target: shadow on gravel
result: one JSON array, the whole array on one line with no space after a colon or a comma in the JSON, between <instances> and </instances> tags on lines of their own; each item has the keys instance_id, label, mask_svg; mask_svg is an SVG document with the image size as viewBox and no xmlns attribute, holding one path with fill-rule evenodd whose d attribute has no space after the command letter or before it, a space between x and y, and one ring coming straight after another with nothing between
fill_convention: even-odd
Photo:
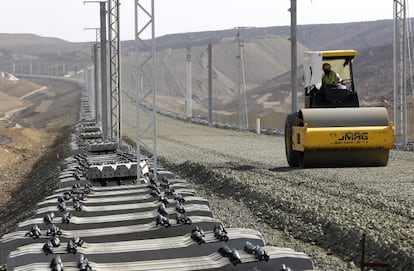
<instances>
[{"instance_id":1,"label":"shadow on gravel","mask_svg":"<svg viewBox=\"0 0 414 271\"><path fill-rule=\"evenodd\" d=\"M256 167L249 165L242 165L233 167L232 166L232 170L241 171L250 171L255 169Z\"/></svg>"},{"instance_id":2,"label":"shadow on gravel","mask_svg":"<svg viewBox=\"0 0 414 271\"><path fill-rule=\"evenodd\" d=\"M269 171L276 172L288 172L300 170L300 168L284 167L274 167L276 168L272 168L268 169Z\"/></svg>"}]
</instances>

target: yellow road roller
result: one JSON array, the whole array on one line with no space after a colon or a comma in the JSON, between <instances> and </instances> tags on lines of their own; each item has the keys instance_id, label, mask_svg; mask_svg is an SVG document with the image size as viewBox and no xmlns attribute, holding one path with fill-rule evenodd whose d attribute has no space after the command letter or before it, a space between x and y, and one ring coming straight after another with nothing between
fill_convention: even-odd
<instances>
[{"instance_id":1,"label":"yellow road roller","mask_svg":"<svg viewBox=\"0 0 414 271\"><path fill-rule=\"evenodd\" d=\"M388 162L389 152L394 146L394 128L393 123L389 121L388 114L384 107L360 107L357 93L354 86L352 67L352 60L359 53L355 50L335 50L333 51L310 51L305 53L304 64L305 107L287 116L285 124L285 148L287 161L290 167L342 167L365 166L385 166Z\"/></svg>"}]
</instances>

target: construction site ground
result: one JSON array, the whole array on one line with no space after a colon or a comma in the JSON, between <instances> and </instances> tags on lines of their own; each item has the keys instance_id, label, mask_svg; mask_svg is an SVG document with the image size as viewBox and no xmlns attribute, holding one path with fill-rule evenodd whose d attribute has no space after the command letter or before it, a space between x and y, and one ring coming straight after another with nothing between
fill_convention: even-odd
<instances>
[{"instance_id":1,"label":"construction site ground","mask_svg":"<svg viewBox=\"0 0 414 271\"><path fill-rule=\"evenodd\" d=\"M215 217L224 222L227 227L239 227L252 228L262 232L267 243L272 246L289 247L305 252L311 256L318 270L358 270L357 266L360 259L360 240L364 232L367 236L366 260L379 261L389 263L393 270L413 270L414 256L414 176L414 152L391 151L389 166L376 168L349 168L295 169L289 168L285 160L283 138L279 137L212 128L159 116L157 121L158 133L158 156L160 163L195 185L198 195L208 200ZM13 230L17 223L31 216L39 201L56 189L60 162L68 153L68 142L78 117L80 101L80 89L76 84L59 81L37 80L38 86L14 96L15 108L7 101L8 112L19 109L11 114L3 114L0 132L0 170L1 174L0 191L0 236ZM124 107L124 136L135 141L135 104L126 100ZM20 98L34 90L40 90L24 98ZM0 98L0 108L6 108L1 104L4 100Z\"/></svg>"}]
</instances>

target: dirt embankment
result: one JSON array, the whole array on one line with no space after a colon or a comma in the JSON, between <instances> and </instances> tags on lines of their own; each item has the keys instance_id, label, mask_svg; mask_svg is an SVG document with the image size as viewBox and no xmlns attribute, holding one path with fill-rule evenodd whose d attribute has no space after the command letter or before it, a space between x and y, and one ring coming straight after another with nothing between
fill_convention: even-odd
<instances>
[{"instance_id":1,"label":"dirt embankment","mask_svg":"<svg viewBox=\"0 0 414 271\"><path fill-rule=\"evenodd\" d=\"M0 121L0 173L0 236L12 230L17 222L21 221L36 207L36 203L50 193L56 188L59 161L66 156L67 142L78 116L80 100L80 89L76 84L58 81L38 80L31 82L21 80L9 82L3 79L0 83L0 96L5 99L0 99L0 108L2 108L2 121Z\"/></svg>"},{"instance_id":2,"label":"dirt embankment","mask_svg":"<svg viewBox=\"0 0 414 271\"><path fill-rule=\"evenodd\" d=\"M0 145L0 172L2 172L2 180L0 184L0 208L4 206L12 197L12 193L22 180L22 179L32 171L34 165L40 157L44 156L49 150L57 138L57 134L44 129L18 128L2 128L0 131L0 137L3 138L3 144Z\"/></svg>"},{"instance_id":3,"label":"dirt embankment","mask_svg":"<svg viewBox=\"0 0 414 271\"><path fill-rule=\"evenodd\" d=\"M38 202L42 200L45 196L50 195L57 187L57 179L60 171L59 166L61 159L67 156L68 140L73 127L63 127L51 133L45 130L41 131L28 128L14 129L11 134L9 130L7 133L16 142L14 146L8 146L4 149L7 155L1 154L0 170L4 173L0 187L0 236L8 232L13 230L17 223L29 217L35 209ZM39 140L38 145L33 143L33 138ZM28 149L29 146L37 146L37 147ZM0 129L0 133L4 133L4 129ZM0 147L6 147L0 144ZM31 136L30 140L27 136Z\"/></svg>"}]
</instances>

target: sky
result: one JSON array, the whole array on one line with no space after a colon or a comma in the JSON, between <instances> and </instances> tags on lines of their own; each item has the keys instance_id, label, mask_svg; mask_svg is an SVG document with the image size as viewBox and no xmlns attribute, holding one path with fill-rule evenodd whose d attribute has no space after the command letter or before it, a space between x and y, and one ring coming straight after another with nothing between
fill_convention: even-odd
<instances>
[{"instance_id":1,"label":"sky","mask_svg":"<svg viewBox=\"0 0 414 271\"><path fill-rule=\"evenodd\" d=\"M252 27L283 26L290 25L290 14L288 10L291 4L291 0L155 0L154 16L155 20L155 33L157 37L168 34L215 30L232 29L238 27ZM90 28L98 28L100 23L99 14L99 3L95 0L9 0L1 2L0 11L0 33L29 33L47 37L54 37L73 42L96 41L96 30ZM297 0L297 25L312 24L323 24L393 19L393 0ZM121 40L134 40L135 27L134 14L136 0L120 0L120 30ZM139 0L140 4L150 11L151 0ZM408 17L412 17L409 9L411 0L407 0ZM145 31L142 37L147 39L151 32ZM145 20L140 20L137 25L142 26ZM140 18L145 18L141 13Z\"/></svg>"}]
</instances>

